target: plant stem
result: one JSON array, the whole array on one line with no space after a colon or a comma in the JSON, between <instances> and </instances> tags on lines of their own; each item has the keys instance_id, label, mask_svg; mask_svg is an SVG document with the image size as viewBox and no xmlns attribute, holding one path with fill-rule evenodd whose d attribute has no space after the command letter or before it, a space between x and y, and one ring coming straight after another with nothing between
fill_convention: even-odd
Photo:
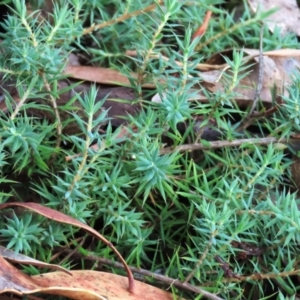
<instances>
[{"instance_id":1,"label":"plant stem","mask_svg":"<svg viewBox=\"0 0 300 300\"><path fill-rule=\"evenodd\" d=\"M83 35L86 35L91 33L94 31L122 22L128 19L153 10L159 5L163 4L163 0L160 0L156 2L158 3L152 4L150 5L145 8L134 11L135 12L125 14L115 19L112 19L106 22L96 25L94 25L84 30Z\"/></svg>"},{"instance_id":2,"label":"plant stem","mask_svg":"<svg viewBox=\"0 0 300 300\"><path fill-rule=\"evenodd\" d=\"M161 155L176 152L182 152L198 150L207 150L220 148L227 147L236 147L240 146L245 143L247 143L257 145L268 145L272 143L281 143L283 144L295 142L299 142L300 140L300 139L288 139L286 138L280 139L273 137L269 137L265 138L258 138L242 139L230 141L229 140L209 142L210 146L206 146L202 144L186 144L175 147L169 147L161 149L160 152Z\"/></svg>"}]
</instances>

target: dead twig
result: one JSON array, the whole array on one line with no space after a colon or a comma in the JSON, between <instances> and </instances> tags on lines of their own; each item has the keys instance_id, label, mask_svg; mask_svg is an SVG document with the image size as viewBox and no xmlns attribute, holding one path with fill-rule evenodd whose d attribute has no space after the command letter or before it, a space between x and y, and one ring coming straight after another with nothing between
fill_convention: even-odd
<instances>
[{"instance_id":1,"label":"dead twig","mask_svg":"<svg viewBox=\"0 0 300 300\"><path fill-rule=\"evenodd\" d=\"M153 10L159 5L163 4L163 0L160 0L156 2L158 3L152 4L144 8L134 11L135 12L125 14L115 19L112 19L106 22L96 25L90 26L92 27L87 28L83 31L83 35L86 35L91 33L94 31L113 25L124 21L131 18L139 15Z\"/></svg>"},{"instance_id":2,"label":"dead twig","mask_svg":"<svg viewBox=\"0 0 300 300\"><path fill-rule=\"evenodd\" d=\"M296 270L287 271L276 273L269 273L265 274L259 273L255 273L248 276L239 276L239 278L234 277L230 278L224 278L222 281L223 283L236 282L248 281L253 280L258 281L256 280L273 279L287 277L300 274L300 270L298 269Z\"/></svg>"},{"instance_id":3,"label":"dead twig","mask_svg":"<svg viewBox=\"0 0 300 300\"><path fill-rule=\"evenodd\" d=\"M52 95L51 92L51 88L45 75L46 74L42 74L43 82L46 90L49 94L50 101L54 111L57 123L57 134L56 147L58 148L60 147L62 132L62 123L58 108L56 100ZM55 156L57 154L54 154L54 158Z\"/></svg>"},{"instance_id":4,"label":"dead twig","mask_svg":"<svg viewBox=\"0 0 300 300\"><path fill-rule=\"evenodd\" d=\"M283 138L285 139L280 139L273 137L268 137L266 138L258 138L242 139L230 141L227 140L223 141L217 141L209 142L209 146L206 146L200 143L196 144L186 144L175 147L169 147L161 149L160 152L161 155L176 152L182 152L198 150L207 150L220 148L225 147L235 147L240 146L245 143L257 145L268 145L272 143L281 143L283 144L295 142L299 142L300 140L300 139L289 139Z\"/></svg>"},{"instance_id":5,"label":"dead twig","mask_svg":"<svg viewBox=\"0 0 300 300\"><path fill-rule=\"evenodd\" d=\"M263 111L255 113L252 114L253 118L260 118L269 116L273 114L277 111L279 106L275 106Z\"/></svg>"},{"instance_id":6,"label":"dead twig","mask_svg":"<svg viewBox=\"0 0 300 300\"><path fill-rule=\"evenodd\" d=\"M200 63L195 66L195 69L202 71L219 70L223 70L227 65L227 63L219 65L215 65L202 63ZM171 59L170 58L159 53L154 52L152 53L151 53L150 57L154 59L160 59L167 62ZM125 55L132 57L136 57L138 54L136 50L127 50L125 53ZM177 65L181 67L183 66L183 63L179 61L175 60L171 62L173 62Z\"/></svg>"},{"instance_id":7,"label":"dead twig","mask_svg":"<svg viewBox=\"0 0 300 300\"><path fill-rule=\"evenodd\" d=\"M217 255L216 257L215 255L215 260L220 263L221 268L223 269L225 277L228 278L240 278L240 276L233 272L230 268L229 264L224 261L221 257Z\"/></svg>"},{"instance_id":8,"label":"dead twig","mask_svg":"<svg viewBox=\"0 0 300 300\"><path fill-rule=\"evenodd\" d=\"M211 248L212 243L213 239L213 236L212 236L205 250L201 256L199 260L194 268L189 274L184 281L184 284L188 283L189 281L194 275L197 270L201 265L206 257L208 253Z\"/></svg>"}]
</instances>

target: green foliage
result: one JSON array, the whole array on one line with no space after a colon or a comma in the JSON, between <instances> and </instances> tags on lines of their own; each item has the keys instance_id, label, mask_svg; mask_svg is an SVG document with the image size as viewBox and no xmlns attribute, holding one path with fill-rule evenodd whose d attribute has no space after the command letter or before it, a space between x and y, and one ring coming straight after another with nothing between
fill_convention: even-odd
<instances>
[{"instance_id":1,"label":"green foliage","mask_svg":"<svg viewBox=\"0 0 300 300\"><path fill-rule=\"evenodd\" d=\"M178 160L178 156L175 153L171 155L159 155L159 144L152 141L150 144L146 141L140 141L140 145L138 144L136 149L140 150L135 155L135 159L134 164L136 168L133 170L133 174L137 176L131 183L139 183L139 186L137 190L137 195L144 191L144 202L147 199L151 190L156 189L160 192L164 200L166 200L166 193L172 196L173 190L171 186L169 177L174 173L177 166L172 163Z\"/></svg>"},{"instance_id":2,"label":"green foliage","mask_svg":"<svg viewBox=\"0 0 300 300\"><path fill-rule=\"evenodd\" d=\"M196 65L212 54L229 48L258 47L260 22L273 12L264 12L252 16L244 0L245 10L239 22L234 19L234 14L218 8L223 1L196 0L193 6L187 1L167 0L164 5L146 13L141 13L86 35L83 28L89 25L103 23L147 6L152 1L98 1L69 0L54 2L53 22L46 20L41 21L37 12L27 15L25 1L13 1L14 7L3 25L0 62L0 71L5 80L14 82L20 102L16 107L14 98L7 89L5 96L8 113L1 112L0 125L0 202L20 200L38 201L94 227L117 247L130 265L167 275L206 289L226 299L265 299L273 293L278 293L278 299L293 299L299 287L289 275L299 267L300 216L298 194L292 193L289 168L292 162L291 156L275 145L262 146L244 142L241 146L210 148L211 142L202 138L203 131L212 118L223 140L236 140L247 137L263 138L270 135L281 140L299 132L300 75L296 74L282 105L278 107L272 118L256 119L253 124L258 128L259 134L246 130L240 133L237 129L247 113L236 104L234 90L250 70L243 60L243 51L234 50L232 59L225 58L229 68L222 78L226 84L225 91L212 93L202 87ZM96 87L92 87L88 93L76 95L56 111L56 100L61 93L58 88L69 53L76 50L87 52L93 62L105 66L113 66L129 77L142 110L135 116L127 116L129 125L125 136L120 134L123 128L113 128L103 105L107 98L98 101ZM27 213L5 211L0 219L0 236L1 244L18 252L23 252L48 262L56 247L75 240L81 233L72 228L53 223ZM286 47L299 47L296 37L290 34L282 38L278 29L272 34L265 27L264 50ZM192 40L192 35L209 7L219 16L213 18L204 37ZM149 96L142 86L149 81L157 84L155 92L163 99L161 103L146 101ZM208 147L203 151L182 151L178 148L164 152L164 146L194 145L198 143ZM115 259L105 245L93 243L93 252L109 259ZM31 109L53 113L54 121L34 117L29 113ZM79 128L78 134L64 134L59 131L73 121ZM209 103L191 101L200 88L207 97ZM130 58L124 54L127 49L136 50L138 57ZM68 119L60 121L57 111L68 113ZM183 297L197 299L197 294L185 292ZM26 267L27 272L36 274L37 269ZM75 85L70 85L63 92L70 92ZM76 103L83 108L80 112L74 108ZM36 6L42 5L42 1L33 1ZM196 131L196 120L202 120ZM65 264L71 268L71 257ZM137 79L130 74L137 71ZM162 54L168 56L169 60L163 59ZM265 276L263 281L256 274ZM66 162L66 156L73 158Z\"/></svg>"},{"instance_id":3,"label":"green foliage","mask_svg":"<svg viewBox=\"0 0 300 300\"><path fill-rule=\"evenodd\" d=\"M13 219L7 218L7 229L1 229L1 233L3 237L10 241L7 247L10 248L14 247L15 251L18 252L23 250L26 252L32 249L29 244L39 244L39 241L36 235L38 235L44 229L40 228L38 223L30 225L32 218L32 216L28 214L23 216L20 221L17 216L13 213Z\"/></svg>"}]
</instances>

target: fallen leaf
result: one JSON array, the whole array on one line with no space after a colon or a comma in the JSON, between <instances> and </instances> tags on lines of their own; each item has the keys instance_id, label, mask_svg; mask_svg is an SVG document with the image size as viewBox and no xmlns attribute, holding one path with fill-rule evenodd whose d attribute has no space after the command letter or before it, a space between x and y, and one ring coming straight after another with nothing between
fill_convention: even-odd
<instances>
[{"instance_id":1,"label":"fallen leaf","mask_svg":"<svg viewBox=\"0 0 300 300\"><path fill-rule=\"evenodd\" d=\"M1 256L0 257L0 294L5 292L12 291L26 292L30 291L34 289L40 288L40 285L36 284L31 278L31 277L23 273L8 262Z\"/></svg>"},{"instance_id":2,"label":"fallen leaf","mask_svg":"<svg viewBox=\"0 0 300 300\"><path fill-rule=\"evenodd\" d=\"M109 84L125 86L131 86L129 79L118 71L109 68L105 68L93 66L81 66L67 65L64 72L68 77L81 80L100 83L105 84ZM155 85L151 83L146 83L142 85L145 88L155 88ZM131 75L133 78L137 78L137 74L132 73Z\"/></svg>"},{"instance_id":3,"label":"fallen leaf","mask_svg":"<svg viewBox=\"0 0 300 300\"><path fill-rule=\"evenodd\" d=\"M270 18L266 20L268 27L273 32L276 26L281 28L281 32L283 35L289 32L293 32L299 36L300 36L300 29L299 25L300 17L300 11L298 6L296 0L248 0L251 10L256 13L258 9L266 11L276 7L278 8L278 11L272 14Z\"/></svg>"},{"instance_id":4,"label":"fallen leaf","mask_svg":"<svg viewBox=\"0 0 300 300\"><path fill-rule=\"evenodd\" d=\"M263 69L262 90L260 96L261 100L266 103L272 103L273 97L271 89L275 87L280 91L281 95L287 95L287 88L292 81L292 76L300 67L300 50L294 49L279 49L281 50L268 51L263 53ZM256 91L259 69L258 59L259 51L255 49L244 49L243 51L248 55L243 59L249 67L250 73L240 81L239 85L234 90L237 94L236 98L237 102L241 105L253 100ZM222 70L213 70L206 72L199 73L199 75L203 80L202 85L212 92L221 91L226 91L221 79L223 74L228 68L228 65ZM231 58L232 56L232 51L226 49L226 51L214 55L206 62L209 64L214 63L221 65L225 63L224 56Z\"/></svg>"},{"instance_id":5,"label":"fallen leaf","mask_svg":"<svg viewBox=\"0 0 300 300\"><path fill-rule=\"evenodd\" d=\"M46 274L38 275L38 279L27 275L8 263L5 259L0 256L0 294L7 293L11 293L22 296L24 295L33 294L38 292L47 294L51 294L71 296L72 299L79 299L108 300L102 296L97 294L97 292L91 291L81 288L74 288L73 280L73 276L67 275L67 277L62 277L54 275L51 282L51 274L57 274L57 273L50 273L50 281L47 277L43 279ZM66 273L58 272L60 274L64 274ZM62 287L65 283L67 286ZM55 286L51 286L52 283Z\"/></svg>"},{"instance_id":6,"label":"fallen leaf","mask_svg":"<svg viewBox=\"0 0 300 300\"><path fill-rule=\"evenodd\" d=\"M73 299L80 300L123 300L174 300L173 295L170 293L155 287L139 281L136 281L134 293L127 292L127 277L109 273L93 271L72 271L72 277L62 272L56 272L31 276L21 276L24 275L19 270L15 269L17 273L17 278L12 280L14 284L7 285L5 289L1 289L0 293L8 292L22 296L37 293L49 294L63 296Z\"/></svg>"},{"instance_id":7,"label":"fallen leaf","mask_svg":"<svg viewBox=\"0 0 300 300\"><path fill-rule=\"evenodd\" d=\"M108 240L95 230L87 225L71 217L47 207L41 205L37 203L29 202L26 203L16 202L13 203L8 203L0 204L0 210L5 208L17 206L18 207L22 207L33 211L50 219L54 220L58 222L72 225L83 229L89 233L103 242L112 249L124 266L128 276L128 286L129 284L128 290L133 293L134 287L134 279L132 273L128 267L125 261L121 255L113 245Z\"/></svg>"},{"instance_id":8,"label":"fallen leaf","mask_svg":"<svg viewBox=\"0 0 300 300\"><path fill-rule=\"evenodd\" d=\"M52 287L51 294L57 293L54 290L55 286L59 282L60 289L57 294L72 298L72 299L85 300L93 300L99 298L93 298L93 294L77 296L78 290L84 290L92 292L97 295L101 295L103 299L116 300L162 300L174 299L171 293L165 291L155 287L139 281L135 281L135 288L134 293L129 293L126 288L127 286L127 281L126 277L114 274L94 271L72 271L72 276L69 276L61 272L50 273L41 275L37 275L32 277L37 284ZM46 291L50 292L50 288ZM68 288L65 291L64 288ZM73 291L72 289L77 289Z\"/></svg>"},{"instance_id":9,"label":"fallen leaf","mask_svg":"<svg viewBox=\"0 0 300 300\"><path fill-rule=\"evenodd\" d=\"M267 107L273 102L271 90L275 85L282 95L287 95L287 87L292 81L292 75L300 69L300 50L296 49L280 49L278 50L267 51L263 53L263 61L264 59L262 90L260 96L261 99ZM207 60L205 65L208 71L197 73L202 80L200 83L201 86L212 92L221 91L225 91L225 87L222 81L223 73L228 71L229 67L224 58L227 57L232 60L232 49L228 49L213 55ZM241 80L239 84L233 91L237 93L235 99L238 105L243 106L248 105L249 101L253 101L256 90L259 70L258 60L259 62L259 49L243 49L243 51L246 55L243 59L246 65L250 66L250 74ZM190 101L209 102L200 89L195 97L194 95L188 99ZM162 102L160 94L155 94L152 98L152 102Z\"/></svg>"},{"instance_id":10,"label":"fallen leaf","mask_svg":"<svg viewBox=\"0 0 300 300\"><path fill-rule=\"evenodd\" d=\"M18 253L15 252L2 246L0 246L0 256L12 262L14 262L27 265L32 265L40 267L43 267L51 269L58 270L71 274L68 270L58 265L55 265L42 262L38 260L36 260L25 255Z\"/></svg>"}]
</instances>

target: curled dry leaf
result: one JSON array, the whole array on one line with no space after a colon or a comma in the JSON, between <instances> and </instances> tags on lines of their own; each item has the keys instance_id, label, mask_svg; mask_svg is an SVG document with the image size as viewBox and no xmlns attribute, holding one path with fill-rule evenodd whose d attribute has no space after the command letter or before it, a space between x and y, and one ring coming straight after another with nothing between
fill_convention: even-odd
<instances>
[{"instance_id":1,"label":"curled dry leaf","mask_svg":"<svg viewBox=\"0 0 300 300\"><path fill-rule=\"evenodd\" d=\"M134 293L129 293L126 288L127 286L127 281L126 277L109 273L93 271L72 271L72 277L62 272L56 272L37 275L31 277L22 273L14 267L8 264L7 269L2 267L6 265L4 259L4 265L0 266L0 272L4 269L10 275L1 278L2 286L0 283L0 293L9 292L22 296L37 293L49 294L63 296L73 299L82 300L135 300L170 300L174 299L171 293L165 291L137 280ZM15 275L10 281L9 278L13 274ZM12 271L14 268L14 274Z\"/></svg>"},{"instance_id":2,"label":"curled dry leaf","mask_svg":"<svg viewBox=\"0 0 300 300\"><path fill-rule=\"evenodd\" d=\"M27 275L23 273L8 262L1 256L0 257L0 294L10 291L13 292L17 291L24 292L33 290L39 288L40 286L33 281L30 276Z\"/></svg>"},{"instance_id":3,"label":"curled dry leaf","mask_svg":"<svg viewBox=\"0 0 300 300\"><path fill-rule=\"evenodd\" d=\"M25 255L18 253L15 252L2 246L0 246L0 256L12 262L29 265L35 265L33 266L43 267L51 269L58 270L65 272L68 274L72 274L69 271L62 267L58 265L55 265L42 262L43 261L36 260Z\"/></svg>"},{"instance_id":4,"label":"curled dry leaf","mask_svg":"<svg viewBox=\"0 0 300 300\"><path fill-rule=\"evenodd\" d=\"M128 289L127 278L123 276L103 272L89 271L77 271L59 272L30 276L26 275L6 261L4 257L0 256L0 294L7 293L11 293L22 296L30 294L39 293L58 295L80 300L136 300L140 299L149 300L164 300L173 299L172 294L142 282L136 281L134 290L130 291ZM84 224L72 218L50 209L35 203L9 203L0 205L0 209L12 206L19 206L30 209L51 219L83 228L94 235L99 238L99 234ZM16 255L6 251L2 251L3 254L16 262L37 264L35 260L26 257L22 255ZM38 262L39 266L49 265ZM112 247L112 245L107 241L106 242Z\"/></svg>"},{"instance_id":5,"label":"curled dry leaf","mask_svg":"<svg viewBox=\"0 0 300 300\"><path fill-rule=\"evenodd\" d=\"M126 289L127 284L126 281L126 277L114 274L94 271L72 271L72 277L69 276L61 272L50 273L46 274L33 276L34 281L42 286L47 286L52 287L51 294L59 294L73 299L84 300L95 300L99 298L93 298L93 294L99 295L103 297L103 299L116 300L141 300L139 299L148 300L170 300L174 299L171 293L162 290L142 282L136 281L135 284L135 289L134 293L129 293ZM79 290L94 292L84 295L78 295ZM54 289L55 285L58 288L57 283L59 283L60 289L56 291Z\"/></svg>"},{"instance_id":6,"label":"curled dry leaf","mask_svg":"<svg viewBox=\"0 0 300 300\"><path fill-rule=\"evenodd\" d=\"M27 275L23 273L19 270L10 264L3 258L0 255L0 294L7 293L12 293L20 296L37 293L54 294L64 296L62 295L69 296L73 299L108 300L93 290L89 290L81 288L73 288L73 276L67 275L65 280L61 282L57 281L62 278L56 277L56 281L54 280L37 280L33 277ZM68 283L68 285L62 288L62 283ZM46 275L41 274L38 278L42 278ZM58 272L60 274L64 274L66 273ZM2 299L1 295L0 299Z\"/></svg>"},{"instance_id":7,"label":"curled dry leaf","mask_svg":"<svg viewBox=\"0 0 300 300\"><path fill-rule=\"evenodd\" d=\"M128 279L128 286L129 284L128 290L133 293L134 289L134 279L132 273L128 267L125 261L121 255L113 245L104 237L95 230L87 225L73 218L62 213L36 203L30 202L26 203L17 202L13 203L8 203L0 204L0 210L10 207L22 207L28 209L55 221L63 223L72 225L83 229L89 233L103 242L112 249L124 266L127 273Z\"/></svg>"}]
</instances>

